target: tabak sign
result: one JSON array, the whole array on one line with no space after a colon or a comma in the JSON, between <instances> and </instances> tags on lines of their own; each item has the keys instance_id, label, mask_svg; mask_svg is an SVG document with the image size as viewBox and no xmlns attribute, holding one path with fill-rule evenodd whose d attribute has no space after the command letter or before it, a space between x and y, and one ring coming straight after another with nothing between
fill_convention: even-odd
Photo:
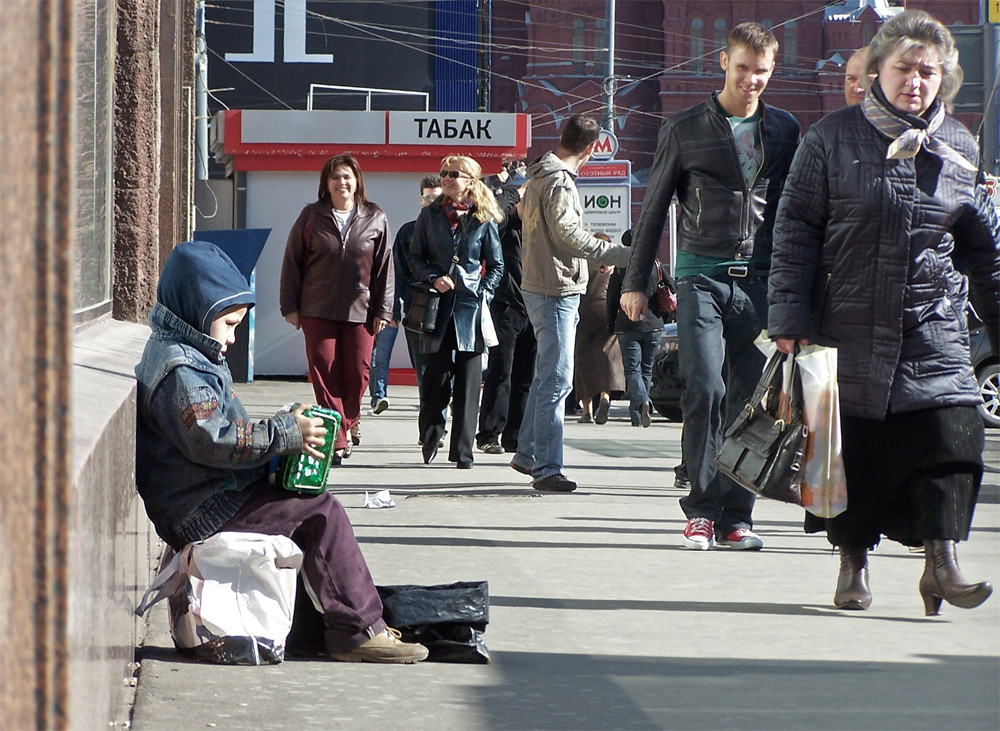
<instances>
[{"instance_id":1,"label":"tabak sign","mask_svg":"<svg viewBox=\"0 0 1000 731\"><path fill-rule=\"evenodd\" d=\"M211 113L225 107L232 109L305 109L310 84L399 89L434 93L434 48L423 49L412 43L413 35L434 38L434 2L393 3L390 25L386 22L386 6L375 2L332 0L212 0L204 8ZM359 109L357 97L324 97L315 107ZM393 98L395 109L407 103L405 96ZM423 108L414 97L409 108Z\"/></svg>"}]
</instances>

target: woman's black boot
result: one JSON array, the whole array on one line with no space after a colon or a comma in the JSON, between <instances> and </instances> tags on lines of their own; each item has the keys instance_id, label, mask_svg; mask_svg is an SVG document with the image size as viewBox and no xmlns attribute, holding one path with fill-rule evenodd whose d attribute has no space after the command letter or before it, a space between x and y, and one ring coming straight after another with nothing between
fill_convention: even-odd
<instances>
[{"instance_id":1,"label":"woman's black boot","mask_svg":"<svg viewBox=\"0 0 1000 731\"><path fill-rule=\"evenodd\" d=\"M970 583L965 579L957 562L956 541L948 540L925 540L925 569L919 583L919 590L924 602L926 616L938 615L942 603L942 599L955 606L966 608L973 608L983 603L992 594L992 585L987 581Z\"/></svg>"},{"instance_id":2,"label":"woman's black boot","mask_svg":"<svg viewBox=\"0 0 1000 731\"><path fill-rule=\"evenodd\" d=\"M858 549L848 548L841 546L839 550L840 554L840 569L834 601L835 606L840 609L855 610L864 610L870 607L872 600L872 596L869 586L868 552L866 548Z\"/></svg>"}]
</instances>

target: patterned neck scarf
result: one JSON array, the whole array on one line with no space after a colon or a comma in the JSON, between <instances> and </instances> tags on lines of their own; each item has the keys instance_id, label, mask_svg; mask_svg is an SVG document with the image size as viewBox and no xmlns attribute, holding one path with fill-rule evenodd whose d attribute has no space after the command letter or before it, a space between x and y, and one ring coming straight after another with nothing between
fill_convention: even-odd
<instances>
[{"instance_id":1,"label":"patterned neck scarf","mask_svg":"<svg viewBox=\"0 0 1000 731\"><path fill-rule=\"evenodd\" d=\"M453 235L456 232L459 221L459 211L469 211L473 205L470 201L458 202L452 200L446 197L441 204L451 225L451 231Z\"/></svg>"},{"instance_id":2,"label":"patterned neck scarf","mask_svg":"<svg viewBox=\"0 0 1000 731\"><path fill-rule=\"evenodd\" d=\"M905 113L894 108L886 99L876 79L871 85L861 104L866 119L880 132L893 140L887 151L886 159L905 159L915 157L922 148L943 159L952 162L969 171L976 172L977 167L941 140L937 139L934 135L944 120L946 114L944 106L938 99L934 100L923 117Z\"/></svg>"}]
</instances>

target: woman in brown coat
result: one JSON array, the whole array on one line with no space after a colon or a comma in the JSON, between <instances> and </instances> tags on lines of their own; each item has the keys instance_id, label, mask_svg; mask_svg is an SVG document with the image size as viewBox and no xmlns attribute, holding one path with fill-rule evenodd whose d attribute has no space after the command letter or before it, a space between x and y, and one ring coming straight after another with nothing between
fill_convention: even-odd
<instances>
[{"instance_id":1,"label":"woman in brown coat","mask_svg":"<svg viewBox=\"0 0 1000 731\"><path fill-rule=\"evenodd\" d=\"M374 337L392 318L394 285L392 245L385 213L366 198L362 173L355 157L340 154L327 161L321 172L317 201L304 208L290 231L283 262L280 286L280 310L287 322L304 332L309 371L317 403L340 412L343 420L335 444L338 457L350 457L351 443L348 432L359 421L362 397L368 383Z\"/></svg>"}]
</instances>

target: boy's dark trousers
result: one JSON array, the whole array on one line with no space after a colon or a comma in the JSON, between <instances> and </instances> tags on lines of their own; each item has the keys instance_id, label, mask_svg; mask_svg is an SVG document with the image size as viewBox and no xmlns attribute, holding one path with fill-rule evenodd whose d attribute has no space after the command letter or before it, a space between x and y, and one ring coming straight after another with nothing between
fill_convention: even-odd
<instances>
[{"instance_id":1,"label":"boy's dark trousers","mask_svg":"<svg viewBox=\"0 0 1000 731\"><path fill-rule=\"evenodd\" d=\"M298 495L265 483L258 483L246 504L219 531L252 532L289 537L304 553L302 574L322 608L326 650L331 653L343 653L358 647L386 627L382 614L382 604L344 508L334 496L328 493L315 496Z\"/></svg>"}]
</instances>

